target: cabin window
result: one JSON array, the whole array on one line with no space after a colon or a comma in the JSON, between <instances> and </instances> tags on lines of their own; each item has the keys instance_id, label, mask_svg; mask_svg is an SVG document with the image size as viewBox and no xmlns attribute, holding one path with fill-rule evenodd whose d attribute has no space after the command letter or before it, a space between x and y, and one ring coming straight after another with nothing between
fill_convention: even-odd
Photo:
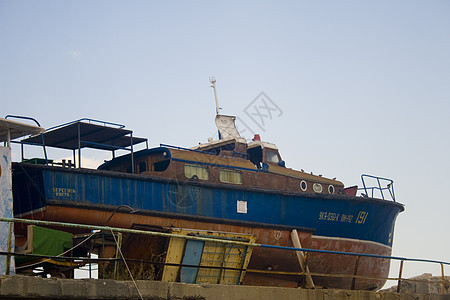
<instances>
[{"instance_id":1,"label":"cabin window","mask_svg":"<svg viewBox=\"0 0 450 300\"><path fill-rule=\"evenodd\" d=\"M247 153L251 162L259 169L261 169L262 157L262 148L260 147L254 147L247 150Z\"/></svg>"},{"instance_id":2,"label":"cabin window","mask_svg":"<svg viewBox=\"0 0 450 300\"><path fill-rule=\"evenodd\" d=\"M195 176L199 179L204 180L208 180L209 178L209 171L207 167L205 166L194 165L190 164L186 164L184 167L185 176L188 178L191 178Z\"/></svg>"},{"instance_id":3,"label":"cabin window","mask_svg":"<svg viewBox=\"0 0 450 300\"><path fill-rule=\"evenodd\" d=\"M170 161L169 159L165 159L167 160L158 161L154 163L153 164L153 171L160 172L165 171L168 167L170 163Z\"/></svg>"},{"instance_id":4,"label":"cabin window","mask_svg":"<svg viewBox=\"0 0 450 300\"><path fill-rule=\"evenodd\" d=\"M143 162L139 162L138 167L138 171L139 173L143 173L143 172L147 171L147 166L146 161L141 161Z\"/></svg>"},{"instance_id":5,"label":"cabin window","mask_svg":"<svg viewBox=\"0 0 450 300\"><path fill-rule=\"evenodd\" d=\"M219 155L221 151L234 151L235 149L235 142L228 144L206 150L203 151L214 155Z\"/></svg>"},{"instance_id":6,"label":"cabin window","mask_svg":"<svg viewBox=\"0 0 450 300\"><path fill-rule=\"evenodd\" d=\"M268 149L266 151L266 162L277 163L279 162L279 159L278 154L276 150Z\"/></svg>"},{"instance_id":7,"label":"cabin window","mask_svg":"<svg viewBox=\"0 0 450 300\"><path fill-rule=\"evenodd\" d=\"M233 170L221 169L220 172L220 181L223 182L229 183L242 184L242 176L241 172Z\"/></svg>"}]
</instances>

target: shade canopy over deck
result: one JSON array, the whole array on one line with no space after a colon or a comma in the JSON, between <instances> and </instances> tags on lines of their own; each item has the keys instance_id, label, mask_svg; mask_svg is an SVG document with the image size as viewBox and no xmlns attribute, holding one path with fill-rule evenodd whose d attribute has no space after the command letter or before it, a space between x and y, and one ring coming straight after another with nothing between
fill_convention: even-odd
<instances>
[{"instance_id":1,"label":"shade canopy over deck","mask_svg":"<svg viewBox=\"0 0 450 300\"><path fill-rule=\"evenodd\" d=\"M133 152L133 146L148 141L144 138L134 137L132 130L124 129L124 125L89 119L82 119L64 124L51 128L41 135L33 136L20 141L21 144L36 145L46 147L52 147L61 149L72 150L75 158L75 151L78 150L78 158L79 162L78 166L81 166L81 149L87 148L112 151L114 158L116 150L125 150Z\"/></svg>"},{"instance_id":2,"label":"shade canopy over deck","mask_svg":"<svg viewBox=\"0 0 450 300\"><path fill-rule=\"evenodd\" d=\"M90 120L83 119L66 124L53 128L48 129L44 134L45 146L47 146L70 150L75 150L81 148L90 148L104 150L117 150L126 148L147 141L145 138L132 137L132 130L123 129L122 125L110 123L105 123L101 125L85 122ZM21 142L26 144L43 145L40 136L35 136L22 140Z\"/></svg>"}]
</instances>

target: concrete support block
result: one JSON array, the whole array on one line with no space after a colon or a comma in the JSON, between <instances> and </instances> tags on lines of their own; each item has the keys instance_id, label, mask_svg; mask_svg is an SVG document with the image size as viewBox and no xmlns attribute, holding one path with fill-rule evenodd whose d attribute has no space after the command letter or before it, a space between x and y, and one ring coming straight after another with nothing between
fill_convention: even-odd
<instances>
[{"instance_id":1,"label":"concrete support block","mask_svg":"<svg viewBox=\"0 0 450 300\"><path fill-rule=\"evenodd\" d=\"M36 298L40 298L41 295L45 295L50 298L59 298L60 293L60 289L59 285L57 281L53 279L48 279L35 277L21 276L15 275L17 276L0 276L0 296L3 298L17 298L22 299L26 298L31 299Z\"/></svg>"},{"instance_id":2,"label":"concrete support block","mask_svg":"<svg viewBox=\"0 0 450 300\"><path fill-rule=\"evenodd\" d=\"M100 279L96 280L88 279L83 279L79 280L69 280L72 281L62 285L62 296L68 299L71 295L71 291L75 288L79 288L83 290L75 293L75 295L80 297L80 299L92 298L93 299L134 299L134 297L131 297L129 285L127 281L104 280Z\"/></svg>"},{"instance_id":3,"label":"concrete support block","mask_svg":"<svg viewBox=\"0 0 450 300\"><path fill-rule=\"evenodd\" d=\"M324 300L324 296L322 291L319 292L319 290L311 289L304 289L299 288L295 289L297 292L296 296L297 298L292 297L292 299L298 299L317 300ZM282 298L278 297L277 300Z\"/></svg>"},{"instance_id":4,"label":"concrete support block","mask_svg":"<svg viewBox=\"0 0 450 300\"><path fill-rule=\"evenodd\" d=\"M135 281L140 292L144 299L159 300L164 300L168 299L169 287L171 283L166 282L154 281L144 280ZM129 282L130 296L136 297L140 300L136 287L133 282Z\"/></svg>"},{"instance_id":5,"label":"concrete support block","mask_svg":"<svg viewBox=\"0 0 450 300\"><path fill-rule=\"evenodd\" d=\"M367 291L353 290L335 290L332 289L328 290L323 290L323 299L326 300L336 299L347 300L357 300L361 299L368 300L379 300L381 299L380 295L374 292Z\"/></svg>"},{"instance_id":6,"label":"concrete support block","mask_svg":"<svg viewBox=\"0 0 450 300\"><path fill-rule=\"evenodd\" d=\"M270 299L275 299L279 298L288 300L295 299L289 296L296 294L296 289L286 290L285 288L285 293L280 297L280 295L276 296L281 291L276 288L265 287L237 286L206 284L201 284L199 285L193 284L171 283L169 289L169 298L167 299L174 300L183 299L184 296L188 299L210 300L225 299L246 300L251 299L257 299L261 300Z\"/></svg>"},{"instance_id":7,"label":"concrete support block","mask_svg":"<svg viewBox=\"0 0 450 300\"><path fill-rule=\"evenodd\" d=\"M209 300L229 299L240 300L256 299L261 300L296 300L300 299L311 300L324 300L323 295L323 290L311 290L295 288L287 288L260 286L256 287L252 286L216 285L212 284L202 284L198 285L192 284L170 283L168 300L190 299Z\"/></svg>"}]
</instances>

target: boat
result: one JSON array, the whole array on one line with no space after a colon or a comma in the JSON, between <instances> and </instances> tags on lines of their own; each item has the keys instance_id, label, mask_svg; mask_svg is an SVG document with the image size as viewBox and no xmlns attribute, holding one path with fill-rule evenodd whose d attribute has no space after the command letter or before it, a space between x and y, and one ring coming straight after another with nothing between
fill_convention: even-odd
<instances>
[{"instance_id":1,"label":"boat","mask_svg":"<svg viewBox=\"0 0 450 300\"><path fill-rule=\"evenodd\" d=\"M315 287L375 290L383 287L389 272L390 261L385 258L364 256L366 255L391 256L395 221L398 214L404 210L404 205L395 201L392 179L363 175L362 193L358 194L356 186L346 187L340 181L289 168L274 143L262 141L258 134L250 141L240 136L235 124L235 117L221 114L217 105L215 120L220 138L188 148L164 144L150 149L146 139L133 136L133 132L122 125L89 119L82 119L48 129L45 133L20 140L21 145L43 146L45 158L24 160L13 165L13 192L15 217L20 218L168 232L172 231L223 232L255 237L256 243L276 246L269 248L254 247L244 276L238 280L238 284L292 287L305 286L308 276L304 276L295 251L286 251L283 247L299 247L325 251L308 253L305 259ZM135 236L123 241L123 255L128 258L151 260L164 254L167 240ZM95 169L82 168L81 151L84 147L111 151L113 157ZM45 147L54 147L73 151L73 159L58 162L47 159ZM16 245L24 244L27 239L23 229L16 226ZM116 156L116 150L127 150L128 154ZM374 188L366 184L371 178L377 183ZM362 254L349 256L342 252ZM136 150L145 143L145 148ZM105 251L100 256L107 257ZM162 279L162 275L152 279Z\"/></svg>"}]
</instances>

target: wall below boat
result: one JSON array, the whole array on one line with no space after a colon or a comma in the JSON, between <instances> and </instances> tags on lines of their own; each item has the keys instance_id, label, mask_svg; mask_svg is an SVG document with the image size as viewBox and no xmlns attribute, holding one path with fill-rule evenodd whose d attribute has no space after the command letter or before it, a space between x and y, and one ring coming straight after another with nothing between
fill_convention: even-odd
<instances>
[{"instance_id":1,"label":"wall below boat","mask_svg":"<svg viewBox=\"0 0 450 300\"><path fill-rule=\"evenodd\" d=\"M361 300L366 299L389 300L401 300L414 299L419 300L450 299L450 295L434 294L396 293L345 290L319 289L311 290L305 289L270 287L240 286L228 285L215 285L209 284L205 285L162 282L154 281L137 281L136 284L143 299L174 300L179 299L216 300L240 299L244 300L253 299L265 300L274 299L292 300L303 299L343 299ZM31 277L14 275L16 276L0 276L0 299L65 299L69 300L76 299L140 299L137 289L133 282L129 281L100 280L96 279L64 279Z\"/></svg>"}]
</instances>

